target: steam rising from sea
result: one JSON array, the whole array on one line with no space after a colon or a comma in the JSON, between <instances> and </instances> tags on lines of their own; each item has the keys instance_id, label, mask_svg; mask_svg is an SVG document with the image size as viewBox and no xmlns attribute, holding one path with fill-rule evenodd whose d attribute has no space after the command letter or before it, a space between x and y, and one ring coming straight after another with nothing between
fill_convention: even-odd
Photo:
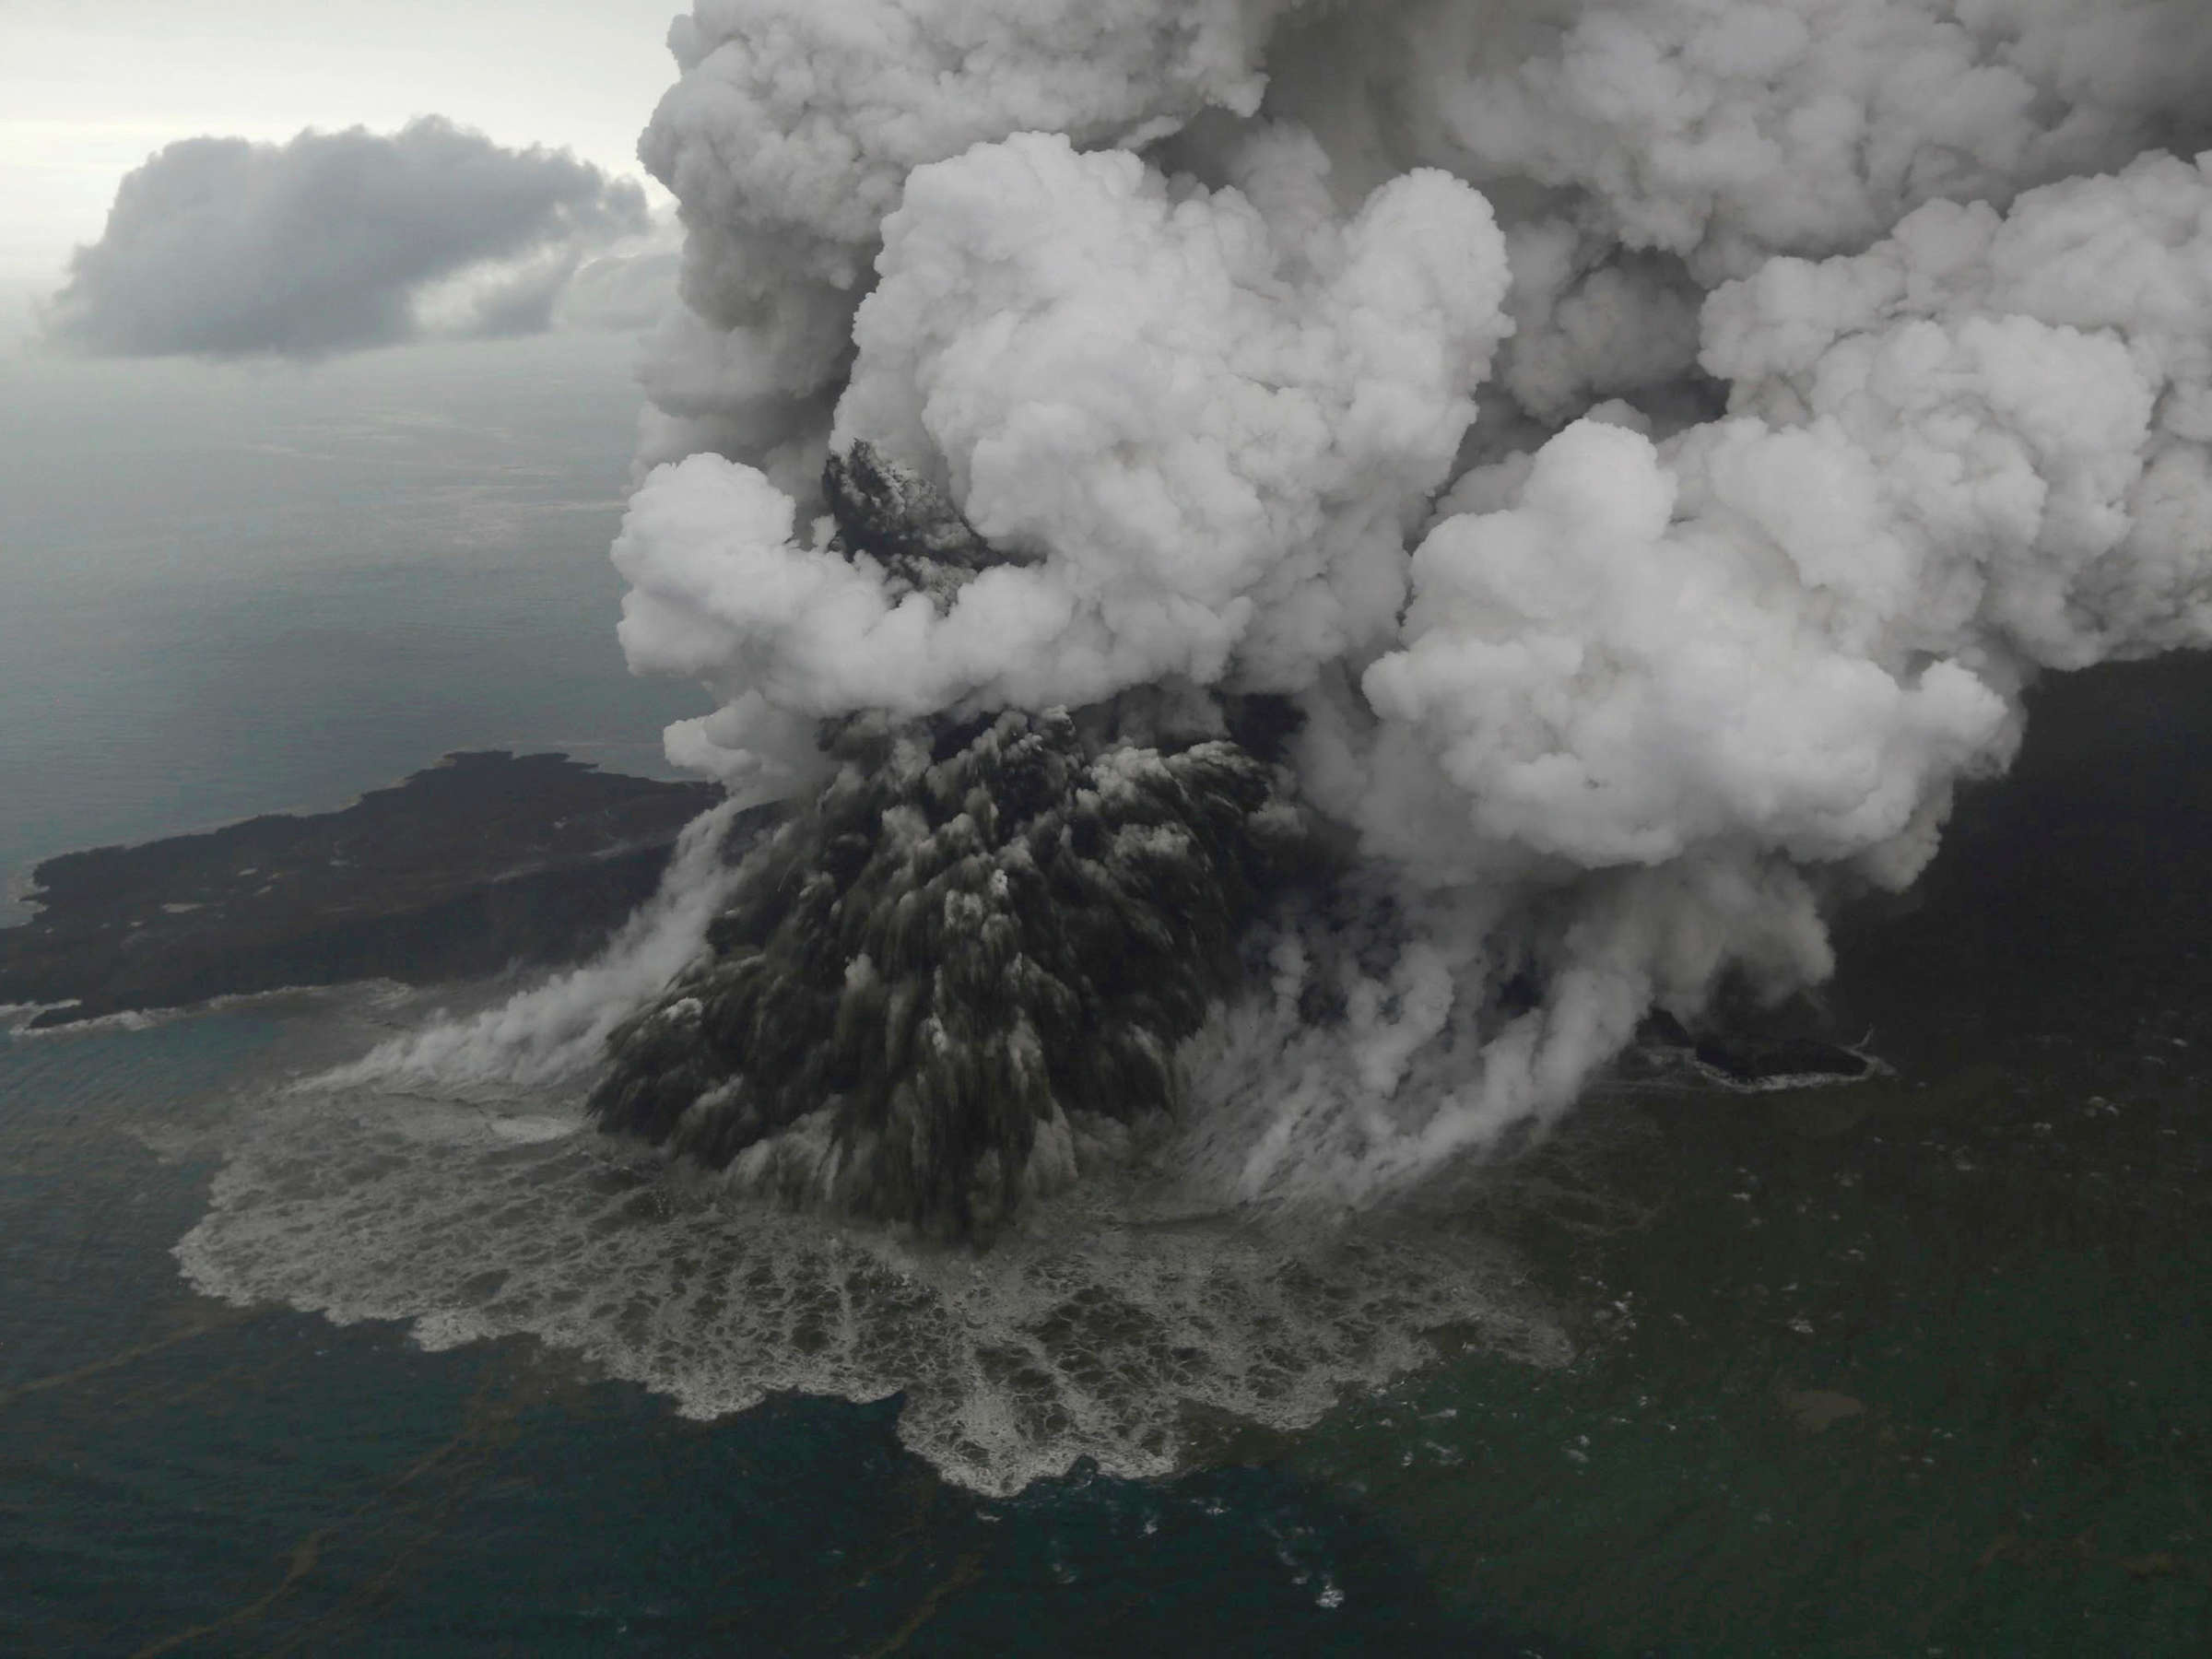
<instances>
[{"instance_id":1,"label":"steam rising from sea","mask_svg":"<svg viewBox=\"0 0 2212 1659\"><path fill-rule=\"evenodd\" d=\"M746 1206L505 1090L588 1065L599 1038L696 949L724 872L696 855L611 961L485 1016L387 1044L333 1087L280 1097L182 1254L205 1288L413 1320L429 1342L535 1330L712 1413L790 1386L863 1396L909 1387L908 1440L960 1477L1000 1490L1082 1452L1128 1472L1168 1466L1180 1400L1289 1424L1418 1359L1420 1327L1471 1321L1531 1352L1557 1350L1472 1241L1380 1205L1458 1159L1555 1120L1657 1007L1693 1021L1725 986L1781 998L1829 974L1828 910L1854 892L1907 887L1936 853L1956 787L2009 765L2036 675L2212 642L2212 7L2183 0L701 0L670 31L679 74L641 146L687 226L682 288L648 349L637 492L613 557L630 584L620 633L633 668L698 679L718 706L667 733L669 755L757 801L807 785L819 721L874 709L904 719L1095 703L1141 688L1288 697L1305 716L1292 756L1304 803L1355 850L1359 888L1398 920L1387 940L1286 927L1255 989L1193 1052L1187 1121L1150 1149L1094 1134L1086 1180L979 1263ZM817 483L825 456L861 441L937 486L1011 562L982 571L943 606L830 545ZM1317 1205L1363 1218L1295 1246L1256 1218ZM1326 1030L1297 1018L1315 984L1347 1011Z\"/></svg>"}]
</instances>

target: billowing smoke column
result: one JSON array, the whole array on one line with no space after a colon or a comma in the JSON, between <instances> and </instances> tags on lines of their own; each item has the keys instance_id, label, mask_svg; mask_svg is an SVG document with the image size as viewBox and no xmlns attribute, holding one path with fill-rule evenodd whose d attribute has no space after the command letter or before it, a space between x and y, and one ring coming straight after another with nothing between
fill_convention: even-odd
<instances>
[{"instance_id":1,"label":"billowing smoke column","mask_svg":"<svg viewBox=\"0 0 2212 1659\"><path fill-rule=\"evenodd\" d=\"M1236 1194L1369 1198L1565 1106L1654 1006L1692 1020L1724 984L1783 995L1829 971L1823 904L1857 888L1908 884L1935 853L1956 783L2004 770L2033 675L2212 640L2212 6L2171 0L702 0L671 35L682 73L642 141L688 227L682 305L653 344L639 488L614 556L631 585L621 634L634 667L700 679L720 708L669 733L670 754L751 794L802 794L817 853L848 795L876 818L832 890L794 900L813 855L793 842L739 883L782 894L640 1019L601 1098L608 1119L789 1177L798 1109L760 1075L761 1009L733 1002L715 1058L667 1050L732 961L782 960L815 1000L805 1032L877 1018L876 923L828 912L791 933L782 911L883 881L920 797L969 781L966 742L1049 749L1058 791L976 847L970 892L1117 768L1223 767L1241 813L1277 826L1290 807L1354 850L1344 890L1278 921L1263 987L1215 1035L1218 1174ZM1028 1102L977 1206L1018 1202L1009 1159L1065 1166L1066 1053L998 1091ZM1293 707L1287 781L1235 741L1235 709ZM1220 818L1197 790L1124 819L1186 841ZM1057 970L1073 984L1155 925L1143 906ZM1248 918L1252 849L1209 841L1208 866L1239 872L1209 927ZM811 1183L833 1191L867 1137L816 1139ZM853 1074L878 1126L900 1083L878 1055ZM862 473L913 535L857 529ZM908 1141L977 1134L949 1107L909 1114ZM1173 733L1128 734L1138 708L1181 710ZM1010 1025L995 1029L1008 1077L1030 1064ZM1138 1023L1153 1046L1192 1032L1182 1017ZM978 1194L979 1150L943 1189Z\"/></svg>"}]
</instances>

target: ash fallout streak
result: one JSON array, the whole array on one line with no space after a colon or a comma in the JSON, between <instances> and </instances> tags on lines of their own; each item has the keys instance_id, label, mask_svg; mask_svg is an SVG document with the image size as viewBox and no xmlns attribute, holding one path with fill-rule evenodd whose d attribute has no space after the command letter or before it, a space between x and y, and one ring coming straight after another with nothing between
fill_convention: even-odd
<instances>
[{"instance_id":1,"label":"ash fallout streak","mask_svg":"<svg viewBox=\"0 0 2212 1659\"><path fill-rule=\"evenodd\" d=\"M1956 789L2008 766L2036 676L2205 644L2212 635L2211 12L2191 0L1424 0L1370 6L1263 0L702 0L671 31L679 74L641 142L686 225L681 297L650 346L638 487L614 558L630 584L621 634L633 668L697 678L719 706L668 733L669 753L749 799L794 798L790 825L737 866L690 968L619 1030L598 1111L763 1186L949 1231L985 1230L1114 1140L1084 1129L1175 1100L1176 1049L1198 1037L1247 1057L1235 1088L1188 1100L1219 1197L1366 1204L1556 1117L1656 1010L1695 1030L1720 998L1787 999L1831 971L1826 918L1855 893L1908 887L1937 852ZM1332 874L1286 901L1277 877L1317 847Z\"/></svg>"}]
</instances>

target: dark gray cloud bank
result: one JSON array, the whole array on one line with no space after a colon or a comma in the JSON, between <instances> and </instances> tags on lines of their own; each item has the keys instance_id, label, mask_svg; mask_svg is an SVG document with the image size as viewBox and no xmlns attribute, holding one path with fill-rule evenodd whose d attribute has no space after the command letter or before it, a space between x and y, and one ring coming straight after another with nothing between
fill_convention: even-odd
<instances>
[{"instance_id":1,"label":"dark gray cloud bank","mask_svg":"<svg viewBox=\"0 0 2212 1659\"><path fill-rule=\"evenodd\" d=\"M539 332L549 325L571 278L590 254L651 228L643 191L562 151L507 148L440 117L424 117L394 135L305 132L281 145L210 135L164 147L123 181L100 241L77 250L47 319L51 335L63 344L101 355L313 358L426 337L483 337Z\"/></svg>"}]
</instances>

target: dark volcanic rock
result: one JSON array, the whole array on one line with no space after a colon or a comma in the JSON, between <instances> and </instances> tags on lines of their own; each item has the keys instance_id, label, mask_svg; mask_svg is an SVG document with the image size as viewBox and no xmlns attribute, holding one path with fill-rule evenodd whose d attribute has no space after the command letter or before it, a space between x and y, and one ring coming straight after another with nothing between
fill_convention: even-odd
<instances>
[{"instance_id":1,"label":"dark volcanic rock","mask_svg":"<svg viewBox=\"0 0 2212 1659\"><path fill-rule=\"evenodd\" d=\"M1869 1053L1800 1027L1821 1017L1810 1004L1762 1011L1737 1009L1711 1014L1694 1033L1665 1011L1653 1011L1643 1022L1637 1047L1625 1062L1632 1074L1641 1063L1669 1060L1688 1062L1698 1077L1734 1089L1755 1091L1856 1082L1884 1074L1886 1066Z\"/></svg>"},{"instance_id":2,"label":"dark volcanic rock","mask_svg":"<svg viewBox=\"0 0 2212 1659\"><path fill-rule=\"evenodd\" d=\"M972 576L995 566L1027 564L1034 560L999 549L984 540L946 496L924 477L893 462L864 440L827 460L822 488L839 530L833 546L847 555L865 554L882 563L898 588L927 593L942 608Z\"/></svg>"},{"instance_id":3,"label":"dark volcanic rock","mask_svg":"<svg viewBox=\"0 0 2212 1659\"><path fill-rule=\"evenodd\" d=\"M1692 1050L1696 1062L1718 1079L1737 1088L1759 1088L1855 1081L1877 1075L1877 1065L1870 1057L1839 1044L1807 1037L1769 1037L1741 1032L1712 1032L1700 1037Z\"/></svg>"},{"instance_id":4,"label":"dark volcanic rock","mask_svg":"<svg viewBox=\"0 0 2212 1659\"><path fill-rule=\"evenodd\" d=\"M1071 1112L1126 1122L1173 1102L1173 1050L1235 980L1238 940L1264 889L1300 856L1306 841L1283 774L1234 741L1141 742L1092 735L1058 712L930 728L857 719L830 736L836 775L801 811L747 855L732 900L710 931L711 954L614 1039L612 1070L593 1099L602 1125L667 1143L715 1168L736 1164L752 1184L949 1236L984 1236L1028 1195L1074 1174Z\"/></svg>"},{"instance_id":5,"label":"dark volcanic rock","mask_svg":"<svg viewBox=\"0 0 2212 1659\"><path fill-rule=\"evenodd\" d=\"M718 797L713 785L665 782L610 774L557 754L519 758L494 751L461 754L334 814L261 817L223 829L141 845L70 853L46 861L35 871L34 920L0 933L0 1004L62 1004L33 1023L52 1026L126 1010L177 1006L216 995L382 977L417 984L495 971L513 962L551 963L584 955L653 890L679 829Z\"/></svg>"}]
</instances>

